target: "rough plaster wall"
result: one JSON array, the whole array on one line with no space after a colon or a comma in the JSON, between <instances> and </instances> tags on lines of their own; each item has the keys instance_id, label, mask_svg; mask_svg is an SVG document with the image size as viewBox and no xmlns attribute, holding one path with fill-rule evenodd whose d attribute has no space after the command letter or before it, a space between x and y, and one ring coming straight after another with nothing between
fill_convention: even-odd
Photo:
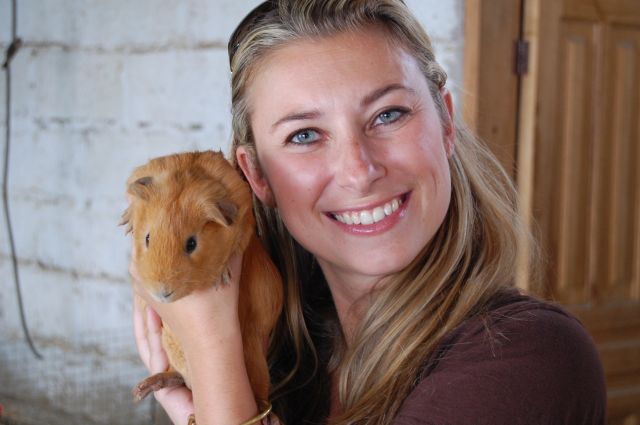
<instances>
[{"instance_id":1,"label":"rough plaster wall","mask_svg":"<svg viewBox=\"0 0 640 425\"><path fill-rule=\"evenodd\" d=\"M86 351L77 335L115 335L124 329L125 339L130 325L130 292L127 271L128 241L117 224L124 206L124 182L132 168L155 156L183 150L212 148L227 151L230 129L228 74L226 40L235 25L258 1L240 0L89 0L19 1L18 33L26 43L13 62L12 145L10 156L10 204L27 316L32 333L45 356L63 347L69 354ZM437 56L450 75L450 84L457 99L462 72L462 25L464 0L407 0L408 5L424 23L435 44ZM22 338L4 221L0 230L0 343ZM6 49L10 38L10 0L0 0L0 48ZM105 366L114 355L110 350L93 350L92 358ZM133 353L133 342L123 345L126 357ZM3 71L0 98L6 94ZM4 101L0 103L0 116L5 117ZM114 343L107 337L97 345ZM0 127L4 136L4 119Z\"/></svg>"},{"instance_id":2,"label":"rough plaster wall","mask_svg":"<svg viewBox=\"0 0 640 425\"><path fill-rule=\"evenodd\" d=\"M444 68L448 75L447 85L452 92L456 111L461 111L464 91L462 86L463 72L464 26L464 10L465 0L405 0L405 2L422 23L432 40L437 60Z\"/></svg>"}]
</instances>

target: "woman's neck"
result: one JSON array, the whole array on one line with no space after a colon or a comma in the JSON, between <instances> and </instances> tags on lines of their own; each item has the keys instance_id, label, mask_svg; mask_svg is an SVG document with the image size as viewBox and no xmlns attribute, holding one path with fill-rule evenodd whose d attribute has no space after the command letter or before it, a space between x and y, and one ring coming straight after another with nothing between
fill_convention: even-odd
<instances>
[{"instance_id":1,"label":"woman's neck","mask_svg":"<svg viewBox=\"0 0 640 425\"><path fill-rule=\"evenodd\" d=\"M323 267L323 263L319 261L327 283L332 295L334 303L347 344L349 343L355 329L365 313L366 305L366 297L375 286L379 279L378 277L366 276L337 272L332 267Z\"/></svg>"}]
</instances>

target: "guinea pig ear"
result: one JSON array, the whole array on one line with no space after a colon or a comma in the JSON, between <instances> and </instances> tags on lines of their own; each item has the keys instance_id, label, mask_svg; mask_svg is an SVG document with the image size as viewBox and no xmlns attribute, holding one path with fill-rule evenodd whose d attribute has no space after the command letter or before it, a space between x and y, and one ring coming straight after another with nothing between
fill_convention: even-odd
<instances>
[{"instance_id":1,"label":"guinea pig ear","mask_svg":"<svg viewBox=\"0 0 640 425\"><path fill-rule=\"evenodd\" d=\"M238 211L236 206L232 203L226 200L218 200L209 204L205 208L205 213L208 220L216 222L225 227L232 225L236 220Z\"/></svg>"},{"instance_id":2,"label":"guinea pig ear","mask_svg":"<svg viewBox=\"0 0 640 425\"><path fill-rule=\"evenodd\" d=\"M136 180L128 186L128 194L132 195L135 197L145 200L149 200L150 193L153 183L153 178L150 176L146 176Z\"/></svg>"},{"instance_id":3,"label":"guinea pig ear","mask_svg":"<svg viewBox=\"0 0 640 425\"><path fill-rule=\"evenodd\" d=\"M127 226L125 230L125 235L126 235L132 232L133 228L132 227L131 219L132 213L132 206L129 206L124 212L121 217L121 221L119 224L120 226L124 225L128 225Z\"/></svg>"}]
</instances>

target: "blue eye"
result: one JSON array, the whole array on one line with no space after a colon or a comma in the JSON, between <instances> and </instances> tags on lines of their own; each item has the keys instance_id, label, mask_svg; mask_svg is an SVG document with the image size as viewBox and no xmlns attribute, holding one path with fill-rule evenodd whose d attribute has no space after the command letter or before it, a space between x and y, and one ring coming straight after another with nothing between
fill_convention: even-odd
<instances>
[{"instance_id":1,"label":"blue eye","mask_svg":"<svg viewBox=\"0 0 640 425\"><path fill-rule=\"evenodd\" d=\"M401 118L406 112L398 109L392 109L383 112L378 115L374 124L389 124L394 122Z\"/></svg>"},{"instance_id":2,"label":"blue eye","mask_svg":"<svg viewBox=\"0 0 640 425\"><path fill-rule=\"evenodd\" d=\"M294 134L289 138L289 142L296 144L308 144L312 143L316 141L321 137L318 131L311 129L305 129Z\"/></svg>"}]
</instances>

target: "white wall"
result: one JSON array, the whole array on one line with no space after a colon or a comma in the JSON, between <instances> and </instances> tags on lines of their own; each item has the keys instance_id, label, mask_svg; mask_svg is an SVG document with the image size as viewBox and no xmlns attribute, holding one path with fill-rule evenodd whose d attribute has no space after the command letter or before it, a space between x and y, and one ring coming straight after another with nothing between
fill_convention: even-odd
<instances>
[{"instance_id":1,"label":"white wall","mask_svg":"<svg viewBox=\"0 0 640 425\"><path fill-rule=\"evenodd\" d=\"M259 1L241 0L84 0L18 1L18 34L25 42L12 64L12 141L10 157L10 205L28 323L44 356L53 350L83 351L77 335L112 335L121 331L128 335L130 319L130 291L127 270L128 240L117 224L124 206L124 183L131 169L152 157L182 150L216 148L227 151L230 129L228 76L226 41L234 26ZM463 24L463 0L410 0L406 1L425 24L434 41L437 55L449 74L455 97L462 74ZM4 221L0 230L0 343L22 339ZM0 0L0 48L7 49L10 37L10 0ZM4 117L5 73L0 71L0 117ZM132 354L133 341L122 346ZM4 119L0 123L0 135L5 135ZM109 353L96 353L98 359L108 358Z\"/></svg>"}]
</instances>

